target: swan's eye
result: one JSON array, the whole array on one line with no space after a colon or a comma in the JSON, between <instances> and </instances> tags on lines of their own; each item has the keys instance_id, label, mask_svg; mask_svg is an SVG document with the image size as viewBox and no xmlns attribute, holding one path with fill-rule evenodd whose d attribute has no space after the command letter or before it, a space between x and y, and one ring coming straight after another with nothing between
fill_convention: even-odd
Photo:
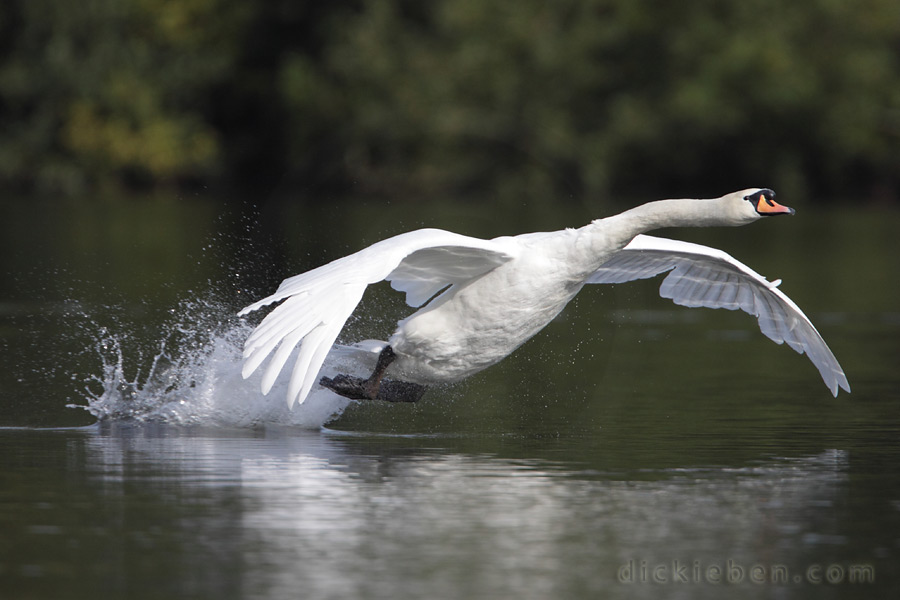
<instances>
[{"instance_id":1,"label":"swan's eye","mask_svg":"<svg viewBox=\"0 0 900 600\"><path fill-rule=\"evenodd\" d=\"M762 189L744 197L744 199L752 203L757 206L763 202L765 202L768 206L773 207L775 206L774 199L775 195L774 191L767 189Z\"/></svg>"}]
</instances>

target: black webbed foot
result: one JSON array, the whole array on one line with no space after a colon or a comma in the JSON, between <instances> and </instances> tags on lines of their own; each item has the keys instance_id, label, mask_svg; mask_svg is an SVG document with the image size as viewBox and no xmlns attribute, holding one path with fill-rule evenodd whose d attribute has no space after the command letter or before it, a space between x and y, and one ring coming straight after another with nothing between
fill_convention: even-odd
<instances>
[{"instance_id":1,"label":"black webbed foot","mask_svg":"<svg viewBox=\"0 0 900 600\"><path fill-rule=\"evenodd\" d=\"M409 382L389 380L382 380L377 388L373 389L370 380L340 374L332 378L322 377L319 384L342 396L356 400L378 400L390 402L418 402L427 390L426 386Z\"/></svg>"},{"instance_id":2,"label":"black webbed foot","mask_svg":"<svg viewBox=\"0 0 900 600\"><path fill-rule=\"evenodd\" d=\"M340 395L351 399L360 400L374 399L377 394L377 390L373 390L367 387L368 380L357 377L352 377L344 374L340 374L332 378L322 377L318 383Z\"/></svg>"},{"instance_id":3,"label":"black webbed foot","mask_svg":"<svg viewBox=\"0 0 900 600\"><path fill-rule=\"evenodd\" d=\"M373 374L367 379L340 374L332 378L322 377L318 383L344 397L357 400L379 400L391 402L417 402L426 391L426 387L418 384L408 382L388 380L383 379L385 372L390 364L397 358L391 346L385 346L379 355Z\"/></svg>"},{"instance_id":4,"label":"black webbed foot","mask_svg":"<svg viewBox=\"0 0 900 600\"><path fill-rule=\"evenodd\" d=\"M382 380L376 399L391 402L418 402L427 390L426 386L409 382L390 380Z\"/></svg>"}]
</instances>

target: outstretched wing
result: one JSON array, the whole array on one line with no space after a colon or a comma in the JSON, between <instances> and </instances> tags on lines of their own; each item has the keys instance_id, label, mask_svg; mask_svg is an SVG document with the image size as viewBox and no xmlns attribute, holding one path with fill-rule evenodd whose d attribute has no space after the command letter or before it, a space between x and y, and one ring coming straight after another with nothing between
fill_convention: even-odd
<instances>
[{"instance_id":1,"label":"outstretched wing","mask_svg":"<svg viewBox=\"0 0 900 600\"><path fill-rule=\"evenodd\" d=\"M494 241L488 241L434 229L422 229L386 239L358 252L283 281L274 294L240 310L241 316L275 302L284 301L268 314L245 342L242 375L246 379L272 354L262 378L261 389L267 395L296 346L300 344L288 388L287 403L303 402L316 380L318 372L342 328L359 302L368 285L383 280L390 280L393 288L406 293L406 301L411 306L420 306L445 287L477 277L511 259L511 248Z\"/></svg>"},{"instance_id":2,"label":"outstretched wing","mask_svg":"<svg viewBox=\"0 0 900 600\"><path fill-rule=\"evenodd\" d=\"M781 280L771 282L726 253L716 249L696 244L644 235L639 235L622 250L615 255L588 278L587 283L618 283L652 277L671 270L661 284L660 295L673 300L676 304L691 307L738 309L757 317L761 331L778 344L786 343L800 354L806 354L819 371L829 389L836 397L839 387L849 392L849 383L840 365L817 330L797 305L777 288Z\"/></svg>"}]
</instances>

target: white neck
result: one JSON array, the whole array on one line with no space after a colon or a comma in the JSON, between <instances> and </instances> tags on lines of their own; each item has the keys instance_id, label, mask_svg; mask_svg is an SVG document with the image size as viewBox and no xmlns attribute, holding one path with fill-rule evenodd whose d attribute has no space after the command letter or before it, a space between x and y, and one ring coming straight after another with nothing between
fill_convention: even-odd
<instances>
[{"instance_id":1,"label":"white neck","mask_svg":"<svg viewBox=\"0 0 900 600\"><path fill-rule=\"evenodd\" d=\"M605 244L620 248L630 242L636 235L657 229L668 227L689 227L734 226L747 224L753 220L734 213L732 206L723 197L714 199L673 199L650 202L626 211L617 215L594 221L584 229L594 233L599 233L606 239Z\"/></svg>"}]
</instances>

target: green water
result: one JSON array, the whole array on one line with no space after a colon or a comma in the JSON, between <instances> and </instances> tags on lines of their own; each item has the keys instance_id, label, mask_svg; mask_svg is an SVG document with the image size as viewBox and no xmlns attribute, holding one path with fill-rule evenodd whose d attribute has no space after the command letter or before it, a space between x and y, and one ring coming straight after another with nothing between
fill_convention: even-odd
<instances>
[{"instance_id":1,"label":"green water","mask_svg":"<svg viewBox=\"0 0 900 600\"><path fill-rule=\"evenodd\" d=\"M846 370L853 392L833 399L806 358L768 341L745 314L675 307L657 296L658 281L586 289L560 318L508 360L458 386L433 390L417 405L353 405L319 431L275 420L248 427L218 422L207 412L185 427L159 416L147 422L109 418L100 423L78 406L108 387L103 339L119 343L127 376L138 381L166 339L165 353L176 363L238 325L235 311L282 278L396 233L428 225L485 237L582 224L595 215L583 207L495 214L490 207L435 203L390 206L345 200L326 208L289 207L274 227L259 229L247 207L223 209L206 197L87 205L26 202L7 205L0 229L0 485L0 598L412 598L787 597L792 598L897 597L900 546L900 256L895 250L900 214L882 211L824 211L798 206L798 216L734 230L661 232L724 249L771 278L784 278L783 288L810 316ZM373 290L348 335L383 338L404 307L384 286ZM197 382L179 379L166 389L198 403ZM153 392L136 388L137 400L153 401Z\"/></svg>"}]
</instances>

